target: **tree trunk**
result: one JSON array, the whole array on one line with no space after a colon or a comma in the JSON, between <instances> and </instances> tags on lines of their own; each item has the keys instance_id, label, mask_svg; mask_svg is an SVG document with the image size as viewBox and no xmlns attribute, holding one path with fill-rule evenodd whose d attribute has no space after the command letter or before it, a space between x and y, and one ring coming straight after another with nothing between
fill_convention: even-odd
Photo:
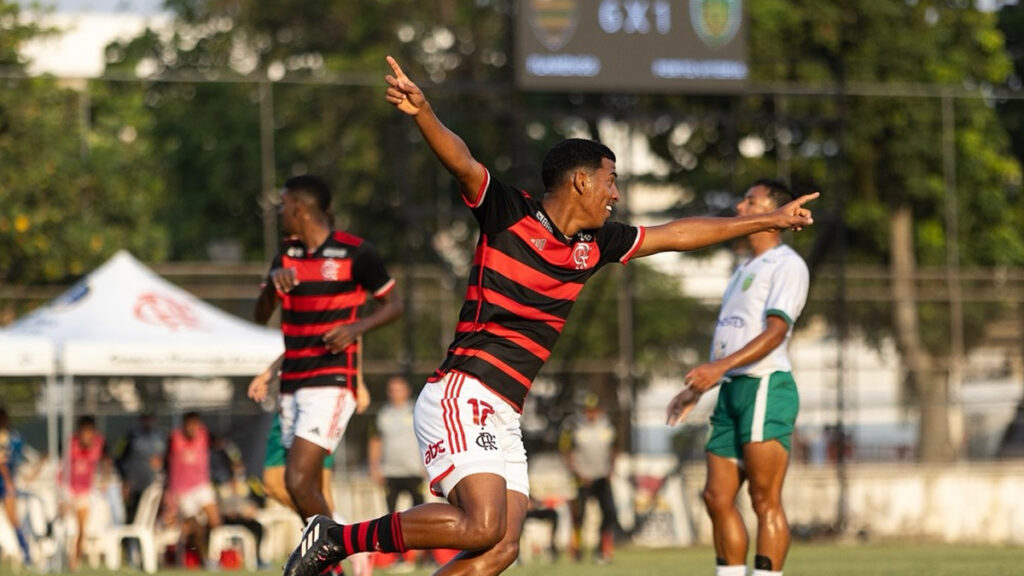
<instances>
[{"instance_id":1,"label":"tree trunk","mask_svg":"<svg viewBox=\"0 0 1024 576\"><path fill-rule=\"evenodd\" d=\"M913 210L909 204L900 204L892 210L890 218L890 246L894 324L897 341L905 371L906 381L913 391L919 409L918 452L920 460L926 462L947 462L953 460L955 454L950 436L949 417L949 395L946 375L931 371L932 360L921 344L915 283L916 263L914 255L913 224Z\"/></svg>"}]
</instances>

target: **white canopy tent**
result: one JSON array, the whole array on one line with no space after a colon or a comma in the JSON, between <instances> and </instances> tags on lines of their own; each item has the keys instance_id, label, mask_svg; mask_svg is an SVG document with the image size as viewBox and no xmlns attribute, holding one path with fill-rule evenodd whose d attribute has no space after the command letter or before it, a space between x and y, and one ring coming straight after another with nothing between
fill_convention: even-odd
<instances>
[{"instance_id":1,"label":"white canopy tent","mask_svg":"<svg viewBox=\"0 0 1024 576\"><path fill-rule=\"evenodd\" d=\"M284 350L280 332L238 318L211 305L158 276L125 251L121 251L70 289L45 306L18 320L6 332L11 335L43 337L51 341L58 354L59 372L65 375L107 375L228 376L253 375L262 370Z\"/></svg>"},{"instance_id":2,"label":"white canopy tent","mask_svg":"<svg viewBox=\"0 0 1024 576\"><path fill-rule=\"evenodd\" d=\"M51 302L15 322L4 332L12 337L34 337L48 340L56 353L56 370L63 378L64 437L70 439L73 404L72 384L75 376L176 376L181 377L248 376L258 374L284 350L280 332L238 318L211 305L160 277L125 251L120 252Z\"/></svg>"},{"instance_id":3,"label":"white canopy tent","mask_svg":"<svg viewBox=\"0 0 1024 576\"><path fill-rule=\"evenodd\" d=\"M52 400L56 381L56 361L53 343L45 337L11 334L4 330L0 330L0 377L37 377L44 378L46 382L47 399ZM56 416L56 402L47 401L47 410L48 436L47 441L48 449L51 454L56 452L57 443Z\"/></svg>"},{"instance_id":4,"label":"white canopy tent","mask_svg":"<svg viewBox=\"0 0 1024 576\"><path fill-rule=\"evenodd\" d=\"M50 377L56 374L53 343L48 339L43 337L8 334L5 330L0 330L0 377L33 376L41 376Z\"/></svg>"}]
</instances>

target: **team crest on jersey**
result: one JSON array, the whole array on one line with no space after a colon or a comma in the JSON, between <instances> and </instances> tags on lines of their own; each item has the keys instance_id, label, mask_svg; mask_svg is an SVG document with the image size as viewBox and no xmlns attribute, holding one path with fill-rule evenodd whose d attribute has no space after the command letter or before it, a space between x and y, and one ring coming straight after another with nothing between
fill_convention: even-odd
<instances>
[{"instance_id":1,"label":"team crest on jersey","mask_svg":"<svg viewBox=\"0 0 1024 576\"><path fill-rule=\"evenodd\" d=\"M335 281L338 279L339 265L337 261L333 259L326 259L321 266L321 274L324 280Z\"/></svg>"},{"instance_id":2,"label":"team crest on jersey","mask_svg":"<svg viewBox=\"0 0 1024 576\"><path fill-rule=\"evenodd\" d=\"M552 51L556 51L564 47L575 34L579 20L580 13L578 0L531 0L525 5L528 12L528 19L535 37L547 48Z\"/></svg>"},{"instance_id":3,"label":"team crest on jersey","mask_svg":"<svg viewBox=\"0 0 1024 576\"><path fill-rule=\"evenodd\" d=\"M346 248L339 248L332 247L323 249L323 256L327 258L343 258L347 257L348 253Z\"/></svg>"},{"instance_id":4,"label":"team crest on jersey","mask_svg":"<svg viewBox=\"0 0 1024 576\"><path fill-rule=\"evenodd\" d=\"M755 278L755 274L751 273L744 277L742 284L742 291L746 291L750 288L753 283Z\"/></svg>"},{"instance_id":5,"label":"team crest on jersey","mask_svg":"<svg viewBox=\"0 0 1024 576\"><path fill-rule=\"evenodd\" d=\"M690 14L693 27L699 38L708 46L712 48L719 48L731 42L736 36L742 20L742 0L690 0Z\"/></svg>"},{"instance_id":6,"label":"team crest on jersey","mask_svg":"<svg viewBox=\"0 0 1024 576\"><path fill-rule=\"evenodd\" d=\"M582 270L590 267L589 260L592 248L590 244L582 243L575 244L572 254L573 262L577 270Z\"/></svg>"}]
</instances>

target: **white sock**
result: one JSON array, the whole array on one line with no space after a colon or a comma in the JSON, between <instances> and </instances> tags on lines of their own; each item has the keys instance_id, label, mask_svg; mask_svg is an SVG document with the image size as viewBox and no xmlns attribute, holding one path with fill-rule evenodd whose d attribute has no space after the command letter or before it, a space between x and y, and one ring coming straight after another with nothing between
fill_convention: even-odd
<instances>
[{"instance_id":1,"label":"white sock","mask_svg":"<svg viewBox=\"0 0 1024 576\"><path fill-rule=\"evenodd\" d=\"M715 572L716 576L746 576L746 565L716 565L716 570Z\"/></svg>"},{"instance_id":2,"label":"white sock","mask_svg":"<svg viewBox=\"0 0 1024 576\"><path fill-rule=\"evenodd\" d=\"M754 569L752 576L782 576L783 572L781 571L773 571L758 569Z\"/></svg>"}]
</instances>

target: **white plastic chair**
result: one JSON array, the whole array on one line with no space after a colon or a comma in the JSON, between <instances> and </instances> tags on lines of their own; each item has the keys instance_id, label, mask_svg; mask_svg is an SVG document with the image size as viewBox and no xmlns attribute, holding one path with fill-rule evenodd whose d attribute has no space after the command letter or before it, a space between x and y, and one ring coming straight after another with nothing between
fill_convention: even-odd
<instances>
[{"instance_id":1,"label":"white plastic chair","mask_svg":"<svg viewBox=\"0 0 1024 576\"><path fill-rule=\"evenodd\" d=\"M255 518L263 528L263 536L260 547L260 558L265 562L272 562L288 555L294 548L298 536L304 527L298 515L290 509L273 502L268 502L268 505L257 513Z\"/></svg>"},{"instance_id":2,"label":"white plastic chair","mask_svg":"<svg viewBox=\"0 0 1024 576\"><path fill-rule=\"evenodd\" d=\"M258 567L258 562L255 536L249 529L239 525L222 525L214 527L210 532L208 549L209 559L214 565L219 564L222 551L236 547L233 543L237 541L241 546L240 552L245 566L248 571L255 571Z\"/></svg>"},{"instance_id":3,"label":"white plastic chair","mask_svg":"<svg viewBox=\"0 0 1024 576\"><path fill-rule=\"evenodd\" d=\"M6 513L0 508L0 564L9 559L12 564L14 571L19 571L23 563L22 553L16 537L14 529L9 522Z\"/></svg>"},{"instance_id":4,"label":"white plastic chair","mask_svg":"<svg viewBox=\"0 0 1024 576\"><path fill-rule=\"evenodd\" d=\"M158 561L158 544L167 542L168 538L158 538L156 525L160 502L163 492L163 483L155 482L146 488L141 495L135 517L132 523L111 528L105 538L105 553L106 567L110 570L118 570L121 565L121 549L123 540L138 540L142 559L142 567L145 572L151 574L156 572ZM173 542L177 540L178 535L174 534Z\"/></svg>"}]
</instances>

